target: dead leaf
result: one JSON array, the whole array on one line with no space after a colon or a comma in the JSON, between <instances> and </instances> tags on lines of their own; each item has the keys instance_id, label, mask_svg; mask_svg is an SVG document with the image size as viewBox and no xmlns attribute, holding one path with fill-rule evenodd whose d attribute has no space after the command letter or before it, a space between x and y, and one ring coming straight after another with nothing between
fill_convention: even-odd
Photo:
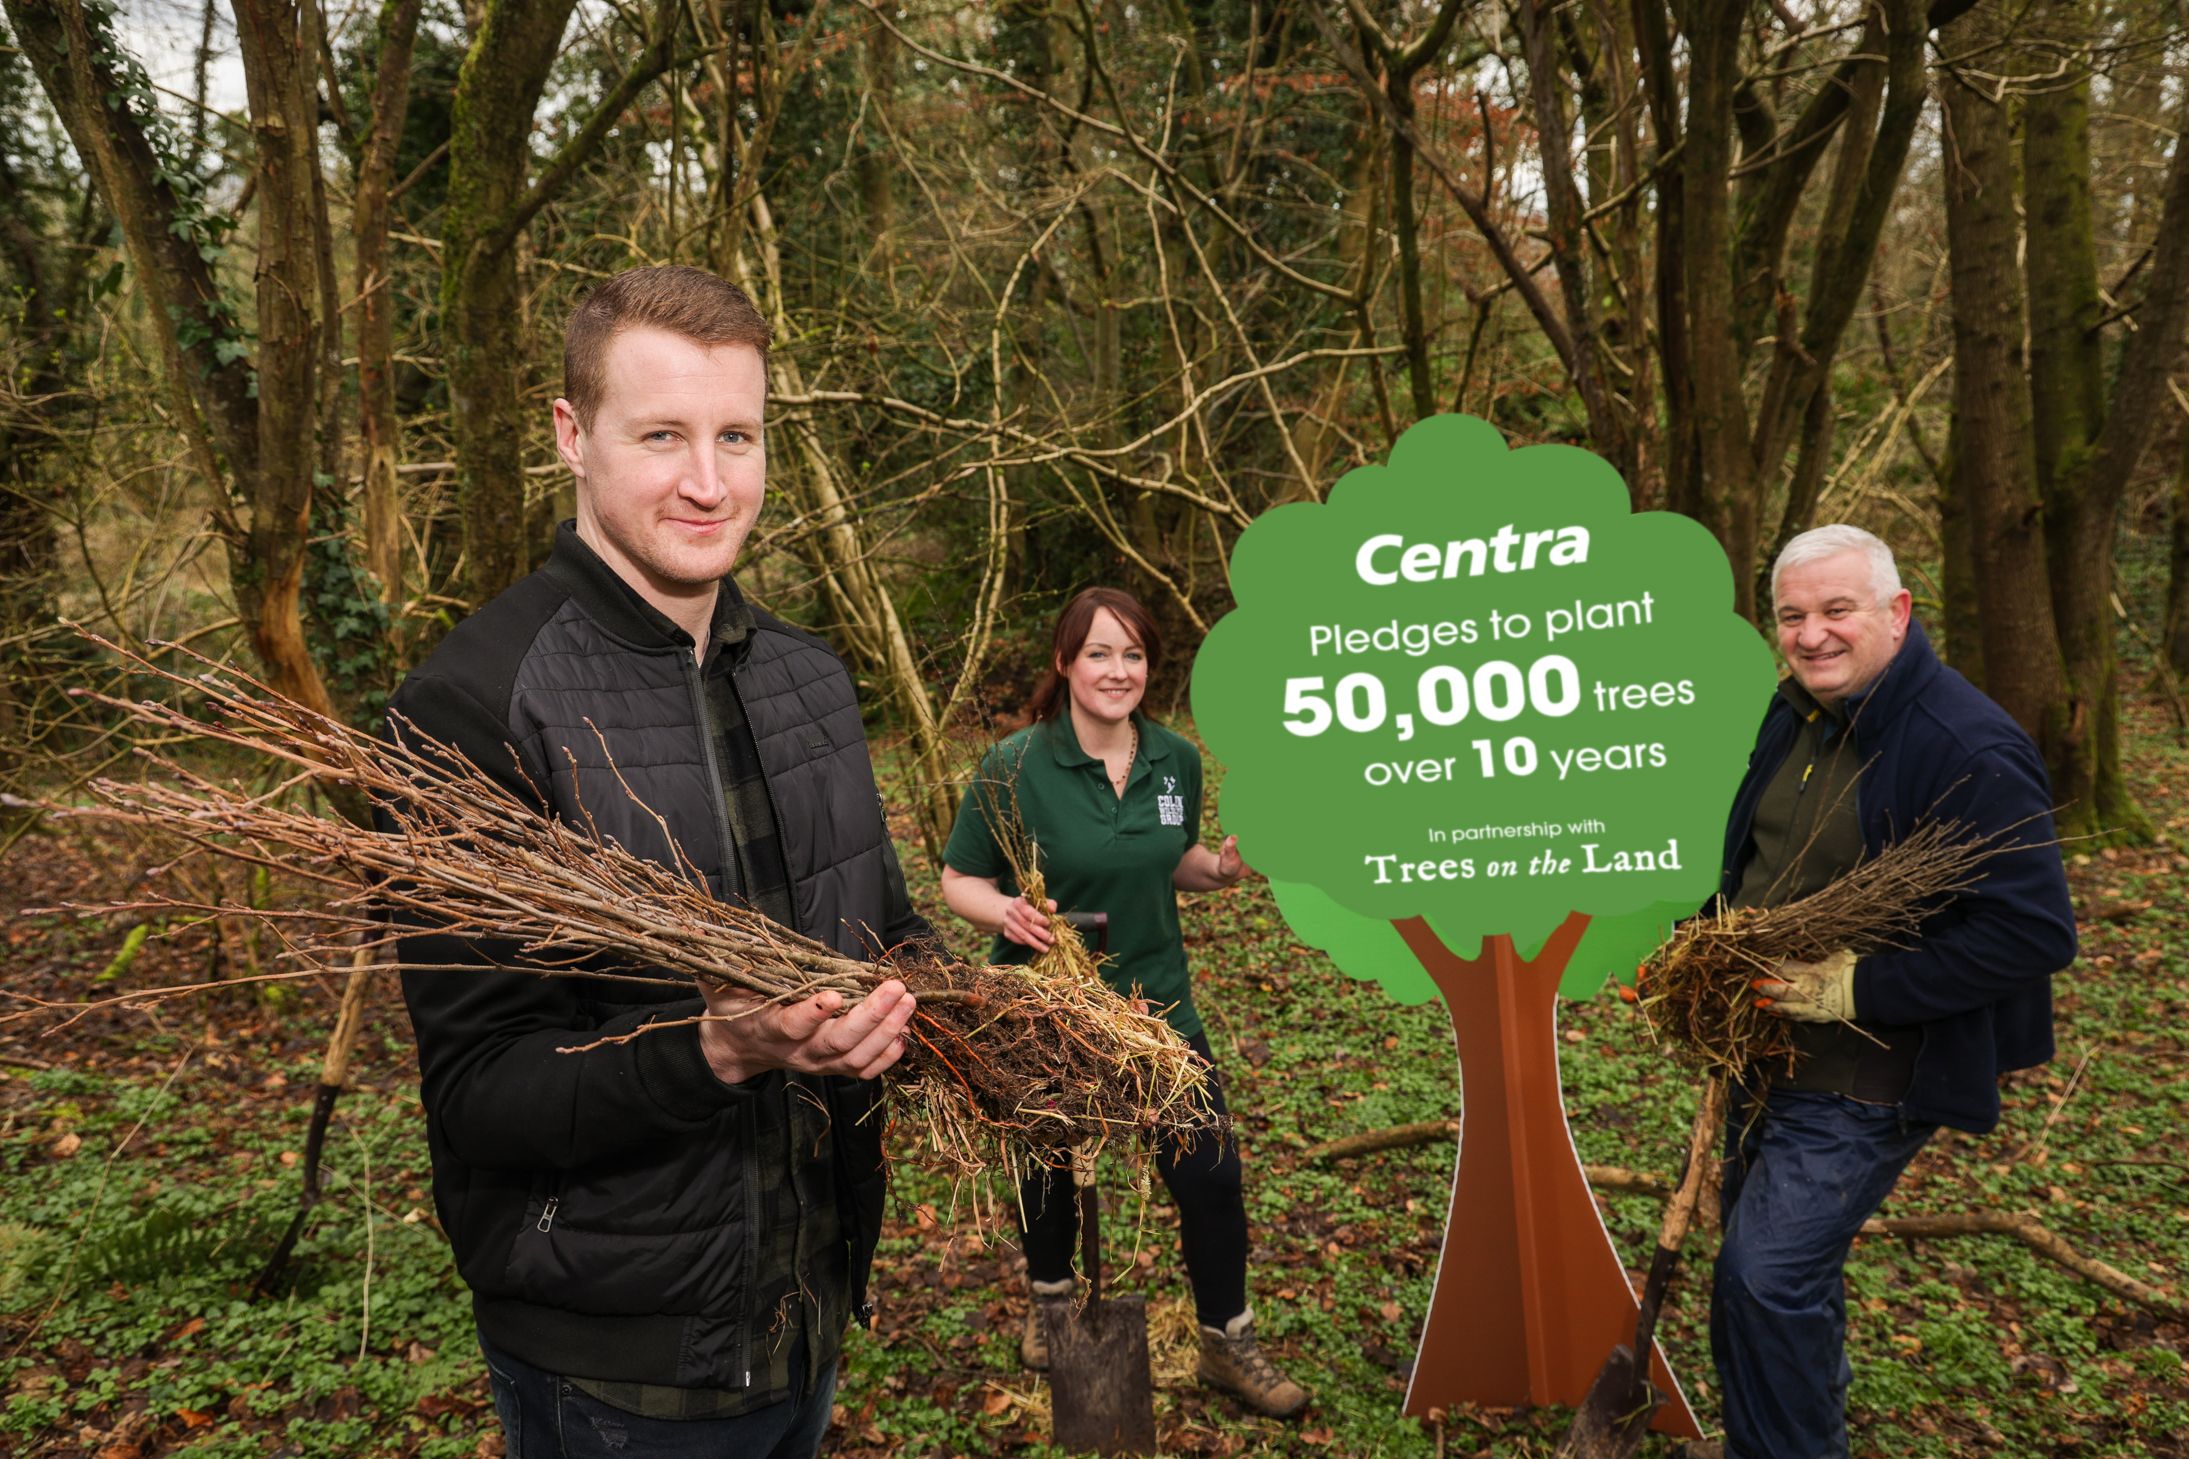
<instances>
[{"instance_id":1,"label":"dead leaf","mask_svg":"<svg viewBox=\"0 0 2189 1459\"><path fill-rule=\"evenodd\" d=\"M81 1136L72 1131L64 1134L54 1141L49 1150L55 1159L67 1159L77 1155L83 1143Z\"/></svg>"}]
</instances>

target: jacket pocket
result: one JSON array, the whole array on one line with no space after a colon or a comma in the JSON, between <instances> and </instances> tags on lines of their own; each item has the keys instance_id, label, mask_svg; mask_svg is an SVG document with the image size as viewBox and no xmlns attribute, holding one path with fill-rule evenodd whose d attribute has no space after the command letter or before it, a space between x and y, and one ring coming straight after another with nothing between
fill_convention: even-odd
<instances>
[{"instance_id":1,"label":"jacket pocket","mask_svg":"<svg viewBox=\"0 0 2189 1459\"><path fill-rule=\"evenodd\" d=\"M719 1127L695 1138L679 1157L664 1160L657 1147L654 1162L633 1170L592 1169L543 1175L534 1182L510 1239L503 1283L507 1295L569 1311L605 1314L663 1313L728 1317L742 1316L751 1269L750 1192L742 1179L743 1149L750 1146L751 1121L739 1111Z\"/></svg>"}]
</instances>

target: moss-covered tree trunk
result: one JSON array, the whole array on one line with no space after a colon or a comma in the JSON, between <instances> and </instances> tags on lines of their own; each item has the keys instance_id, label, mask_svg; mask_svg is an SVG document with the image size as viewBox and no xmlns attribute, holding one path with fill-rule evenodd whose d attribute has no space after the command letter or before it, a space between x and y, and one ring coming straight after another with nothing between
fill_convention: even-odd
<instances>
[{"instance_id":1,"label":"moss-covered tree trunk","mask_svg":"<svg viewBox=\"0 0 2189 1459\"><path fill-rule=\"evenodd\" d=\"M491 0L480 16L452 98L447 195L443 211L441 312L466 560L462 588L472 603L482 603L526 575L546 554L553 524L544 512L528 509L523 447L537 421L524 404L529 341L518 255L519 239L534 216L560 193L643 90L672 64L682 0L658 0L645 14L643 43L623 74L533 177L532 122L575 0Z\"/></svg>"},{"instance_id":2,"label":"moss-covered tree trunk","mask_svg":"<svg viewBox=\"0 0 2189 1459\"><path fill-rule=\"evenodd\" d=\"M326 687L306 645L299 600L318 447L320 323L317 102L298 12L288 0L239 0L236 15L250 105L258 217L256 350L213 270L232 223L209 206L198 181L185 165L184 142L161 123L148 77L117 41L109 9L88 9L76 0L4 0L8 19L126 244L136 286L164 328L155 330L183 444L193 465L222 496L212 515L226 543L238 613L272 687L320 711L332 710Z\"/></svg>"},{"instance_id":3,"label":"moss-covered tree trunk","mask_svg":"<svg viewBox=\"0 0 2189 1459\"><path fill-rule=\"evenodd\" d=\"M1953 493L1965 510L1980 617L1985 688L2037 741L2051 762L2074 752L2068 687L2053 615L2023 352L2023 307L2011 124L2006 103L1971 72L1949 72L1939 79L1950 164L1943 168L1955 352ZM2002 39L2000 7L1988 0L1946 29L1941 38L1949 54L1986 53Z\"/></svg>"},{"instance_id":4,"label":"moss-covered tree trunk","mask_svg":"<svg viewBox=\"0 0 2189 1459\"><path fill-rule=\"evenodd\" d=\"M1733 165L1733 110L1744 10L1740 0L1695 0L1688 17L1687 36L1690 52L1682 198L1684 233L1681 244L1689 318L1687 367L1692 376L1697 488L1689 511L1713 531L1733 564L1737 612L1754 615L1753 565L1757 554L1758 501L1750 469L1750 427L1738 345L1730 326L1736 305L1730 257L1733 228L1728 177Z\"/></svg>"},{"instance_id":5,"label":"moss-covered tree trunk","mask_svg":"<svg viewBox=\"0 0 2189 1459\"><path fill-rule=\"evenodd\" d=\"M2189 432L2185 432L2172 486L2170 575L2165 640L2165 651L2169 664L2177 675L2189 677Z\"/></svg>"},{"instance_id":6,"label":"moss-covered tree trunk","mask_svg":"<svg viewBox=\"0 0 2189 1459\"><path fill-rule=\"evenodd\" d=\"M523 448L529 432L522 394L528 347L513 220L525 193L532 152L533 117L575 0L495 0L487 8L460 70L452 105L447 196L443 214L441 315L465 559L462 593L477 606L529 573L545 547L528 532Z\"/></svg>"},{"instance_id":7,"label":"moss-covered tree trunk","mask_svg":"<svg viewBox=\"0 0 2189 1459\"><path fill-rule=\"evenodd\" d=\"M1657 348L1664 399L1662 472L1665 508L1699 518L1701 507L1700 449L1695 434L1695 383L1687 364L1690 352L1685 258L1687 165L1668 11L1664 0L1633 0L1638 82L1646 99L1656 168L1653 264Z\"/></svg>"},{"instance_id":8,"label":"moss-covered tree trunk","mask_svg":"<svg viewBox=\"0 0 2189 1459\"><path fill-rule=\"evenodd\" d=\"M2094 482L2088 470L2091 452L2106 417L2100 302L2089 183L2089 77L2071 54L2067 78L2032 90L2022 103L2022 168L2026 227L2031 399L2037 480L2044 504L2052 595L2070 686L2073 733L2050 768L2062 834L2090 835L2110 820L2099 803L2098 786L2107 752L2118 763L2116 670L2111 609L2113 535L2120 501L2119 484ZM2051 34L2062 24L2087 25L2087 6L2072 0L2065 4L2040 4L2031 18Z\"/></svg>"},{"instance_id":9,"label":"moss-covered tree trunk","mask_svg":"<svg viewBox=\"0 0 2189 1459\"><path fill-rule=\"evenodd\" d=\"M51 238L29 191L30 180L0 153L0 284L9 302L0 309L0 328L13 333L20 351L13 408L0 413L0 787L12 787L21 747L34 732L39 696L49 690L26 665L38 654L31 637L56 617L58 556L50 484L40 465L67 413L66 372L74 366L76 329L93 242L107 230L91 231L99 215L87 205L73 237ZM0 840L4 840L11 815L0 811ZM0 56L0 68L21 63Z\"/></svg>"},{"instance_id":10,"label":"moss-covered tree trunk","mask_svg":"<svg viewBox=\"0 0 2189 1459\"><path fill-rule=\"evenodd\" d=\"M1977 581L1978 565L1969 505L1963 498L1955 462L1958 456L1956 439L1950 435L1938 473L1938 500L1942 554L1940 618L1944 633L1946 658L1978 688L1986 683Z\"/></svg>"},{"instance_id":11,"label":"moss-covered tree trunk","mask_svg":"<svg viewBox=\"0 0 2189 1459\"><path fill-rule=\"evenodd\" d=\"M409 97L412 57L423 0L384 0L377 25L371 115L359 162L353 214L364 513L367 563L389 602L402 597L402 527L398 481L400 447L394 364L395 301L388 247L392 207L393 173Z\"/></svg>"},{"instance_id":12,"label":"moss-covered tree trunk","mask_svg":"<svg viewBox=\"0 0 2189 1459\"><path fill-rule=\"evenodd\" d=\"M2071 719L2076 730L2051 768L2063 833L2147 839L2152 826L2127 789L2120 770L2120 714L2113 602L2115 549L2124 494L2152 440L2165 399L2165 380L2179 359L2189 293L2189 151L2177 145L2134 313L2136 329L2125 341L2109 399L2091 189L2089 57L2071 48L2088 40L2091 22L2087 0L2044 0L2031 16L2045 55L2066 55L2070 70L2060 82L2031 90L2024 104L2023 162L2036 468L2045 511L2053 599L2072 695Z\"/></svg>"},{"instance_id":13,"label":"moss-covered tree trunk","mask_svg":"<svg viewBox=\"0 0 2189 1459\"><path fill-rule=\"evenodd\" d=\"M339 321L317 319L314 305L321 298L317 152L318 107L314 60L300 36L300 12L290 0L236 0L235 15L255 138L257 198L258 465L244 550L230 555L238 610L276 684L319 683L302 622L301 601L319 448L321 328L339 329ZM315 708L328 708L323 689Z\"/></svg>"}]
</instances>

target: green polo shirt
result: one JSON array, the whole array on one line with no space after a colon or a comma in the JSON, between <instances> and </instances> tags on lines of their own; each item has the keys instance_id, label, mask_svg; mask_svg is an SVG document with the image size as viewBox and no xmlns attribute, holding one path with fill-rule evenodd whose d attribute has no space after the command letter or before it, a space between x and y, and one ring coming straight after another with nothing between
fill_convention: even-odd
<instances>
[{"instance_id":1,"label":"green polo shirt","mask_svg":"<svg viewBox=\"0 0 2189 1459\"><path fill-rule=\"evenodd\" d=\"M1101 969L1106 982L1122 994L1137 986L1182 1036L1191 1037L1203 1029L1194 1007L1172 876L1187 849L1199 841L1203 767L1192 743L1135 713L1140 745L1122 797L1114 794L1103 763L1081 749L1068 712L1010 736L988 752L960 807L943 859L966 876L994 877L1002 891L1015 896L1019 891L996 832L997 818L1015 815L1035 845L1036 863L1059 910L1109 913L1108 960ZM1027 963L1033 950L998 936L991 954L996 963Z\"/></svg>"}]
</instances>

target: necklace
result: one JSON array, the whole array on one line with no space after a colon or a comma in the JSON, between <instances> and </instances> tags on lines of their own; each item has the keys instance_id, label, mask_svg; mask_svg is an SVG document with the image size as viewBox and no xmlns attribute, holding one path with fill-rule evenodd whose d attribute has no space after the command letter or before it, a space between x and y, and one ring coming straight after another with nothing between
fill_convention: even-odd
<instances>
[{"instance_id":1,"label":"necklace","mask_svg":"<svg viewBox=\"0 0 2189 1459\"><path fill-rule=\"evenodd\" d=\"M1130 747L1124 769L1110 778L1115 788L1121 795L1137 755L1138 739L1137 724L1128 719L1131 736Z\"/></svg>"}]
</instances>

